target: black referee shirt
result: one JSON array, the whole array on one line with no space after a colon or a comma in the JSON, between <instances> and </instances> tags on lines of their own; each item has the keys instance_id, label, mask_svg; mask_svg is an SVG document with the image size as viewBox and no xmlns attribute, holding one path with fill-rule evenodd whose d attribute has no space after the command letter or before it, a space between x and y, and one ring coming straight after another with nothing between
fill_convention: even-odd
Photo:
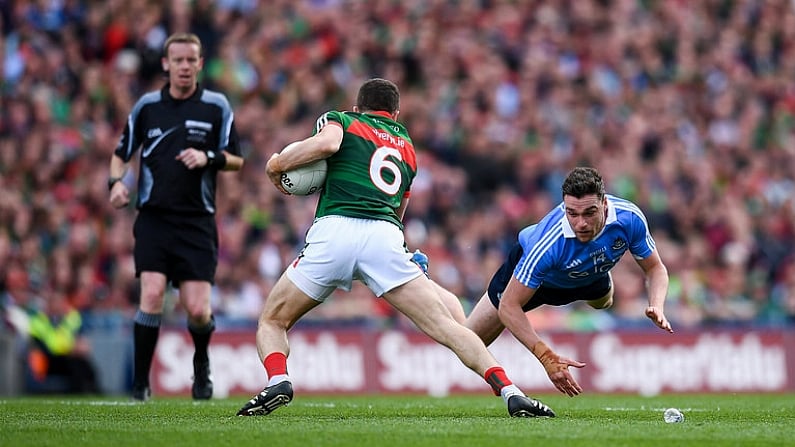
<instances>
[{"instance_id":1,"label":"black referee shirt","mask_svg":"<svg viewBox=\"0 0 795 447\"><path fill-rule=\"evenodd\" d=\"M127 162L140 148L140 170L138 178L138 197L136 206L140 209L147 209L184 214L215 214L216 169L207 167L189 171L176 157L181 150L192 147L201 150L225 151L240 156L240 147L234 124L233 110L224 94L200 88L189 98L180 101L170 96L168 83L163 89L145 94L137 101L129 115L115 154Z\"/></svg>"}]
</instances>

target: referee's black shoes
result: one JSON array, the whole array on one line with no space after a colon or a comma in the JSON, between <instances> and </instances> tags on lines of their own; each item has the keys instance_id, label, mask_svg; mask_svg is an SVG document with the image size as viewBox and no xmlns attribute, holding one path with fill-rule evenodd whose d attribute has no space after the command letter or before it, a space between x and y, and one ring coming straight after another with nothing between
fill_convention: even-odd
<instances>
[{"instance_id":1,"label":"referee's black shoes","mask_svg":"<svg viewBox=\"0 0 795 447\"><path fill-rule=\"evenodd\" d=\"M132 399L136 401L143 402L148 401L151 397L151 388L146 384L134 384L132 390Z\"/></svg>"},{"instance_id":2,"label":"referee's black shoes","mask_svg":"<svg viewBox=\"0 0 795 447\"><path fill-rule=\"evenodd\" d=\"M211 398L213 394L213 383L210 376L210 370L209 359L199 360L194 359L193 363L194 369L194 382L192 388L192 397L196 400L207 400Z\"/></svg>"}]
</instances>

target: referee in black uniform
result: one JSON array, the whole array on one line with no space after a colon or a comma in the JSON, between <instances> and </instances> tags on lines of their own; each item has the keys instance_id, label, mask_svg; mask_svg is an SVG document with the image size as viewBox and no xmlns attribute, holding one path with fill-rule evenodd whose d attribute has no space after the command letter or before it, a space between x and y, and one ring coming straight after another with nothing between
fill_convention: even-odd
<instances>
[{"instance_id":1,"label":"referee in black uniform","mask_svg":"<svg viewBox=\"0 0 795 447\"><path fill-rule=\"evenodd\" d=\"M149 373L159 333L167 282L179 288L179 299L188 315L188 329L195 345L192 395L194 399L210 399L213 391L208 354L209 341L215 326L210 304L210 295L217 265L218 241L215 214L216 173L220 170L239 171L243 164L231 107L225 95L202 88L198 83L198 75L203 66L202 47L197 35L181 33L170 36L164 44L163 68L168 74L168 83L161 90L146 93L135 103L110 163L109 191L111 204L118 209L129 204L129 192L124 180L128 162L140 149L137 206L138 213L133 230L135 241L134 256L136 272L141 284L140 304L134 319L134 364L133 399L144 401L150 397Z\"/></svg>"}]
</instances>

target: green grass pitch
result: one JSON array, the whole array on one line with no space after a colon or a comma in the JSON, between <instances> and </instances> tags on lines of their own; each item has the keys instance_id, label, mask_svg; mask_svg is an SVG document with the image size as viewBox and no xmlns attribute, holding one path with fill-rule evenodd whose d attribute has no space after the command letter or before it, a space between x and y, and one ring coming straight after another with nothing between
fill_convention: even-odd
<instances>
[{"instance_id":1,"label":"green grass pitch","mask_svg":"<svg viewBox=\"0 0 795 447\"><path fill-rule=\"evenodd\" d=\"M456 395L443 398L420 396L329 396L303 395L299 393L291 404L267 416L239 417L234 415L247 396L198 402L185 398L156 397L147 403L132 403L125 397L94 398L59 396L10 398L0 399L0 447L25 446L141 446L145 447L174 446L447 446L643 446L795 446L795 394L663 395L648 397L632 395L583 395L573 398L557 395L537 396L557 411L558 418L510 419L501 399L493 396ZM669 407L678 407L685 415L685 422L676 424L664 424L662 411Z\"/></svg>"}]
</instances>

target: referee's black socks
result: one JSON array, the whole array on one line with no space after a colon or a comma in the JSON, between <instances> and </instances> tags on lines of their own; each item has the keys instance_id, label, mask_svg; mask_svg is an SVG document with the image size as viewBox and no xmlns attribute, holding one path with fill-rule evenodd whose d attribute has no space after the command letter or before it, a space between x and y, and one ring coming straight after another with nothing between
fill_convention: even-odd
<instances>
[{"instance_id":1,"label":"referee's black socks","mask_svg":"<svg viewBox=\"0 0 795 447\"><path fill-rule=\"evenodd\" d=\"M208 348L211 336L215 329L215 321L214 316L211 315L210 321L206 325L198 327L188 323L188 330L193 340L195 348L194 361L206 361L208 358Z\"/></svg>"},{"instance_id":2,"label":"referee's black socks","mask_svg":"<svg viewBox=\"0 0 795 447\"><path fill-rule=\"evenodd\" d=\"M148 313L138 310L134 318L133 337L134 335L134 384L142 386L149 386L149 375L152 361L158 339L161 320L161 315Z\"/></svg>"}]
</instances>

